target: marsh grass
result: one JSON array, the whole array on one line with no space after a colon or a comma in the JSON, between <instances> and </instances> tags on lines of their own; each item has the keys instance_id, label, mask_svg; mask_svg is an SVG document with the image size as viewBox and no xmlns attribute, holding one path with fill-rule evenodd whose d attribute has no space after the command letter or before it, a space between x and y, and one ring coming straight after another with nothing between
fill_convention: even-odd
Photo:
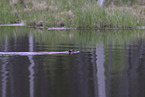
<instances>
[{"instance_id":1,"label":"marsh grass","mask_svg":"<svg viewBox=\"0 0 145 97\"><path fill-rule=\"evenodd\" d=\"M19 19L23 21L28 25L35 26L40 26L40 20L41 22L41 26L51 27L55 27L64 26L69 27L88 28L126 28L124 29L136 28L137 26L141 26L145 25L145 16L144 11L145 13L145 8L141 7L141 8L130 7L124 6L120 7L112 5L107 7L100 7L94 2L90 3L87 1L82 0L78 1L74 0L64 0L60 1L54 0L49 0L46 2L37 2L33 3L29 1L26 7L22 7L18 4L17 6L9 6L8 3L6 7L2 6L0 7L5 9L2 12L2 16L0 16L0 22L5 23L11 23L15 21L17 19Z\"/></svg>"},{"instance_id":2,"label":"marsh grass","mask_svg":"<svg viewBox=\"0 0 145 97\"><path fill-rule=\"evenodd\" d=\"M0 24L16 23L14 22L16 22L17 16L14 12L13 14L13 11L8 4L6 4L0 3L0 10L1 8L0 13Z\"/></svg>"}]
</instances>

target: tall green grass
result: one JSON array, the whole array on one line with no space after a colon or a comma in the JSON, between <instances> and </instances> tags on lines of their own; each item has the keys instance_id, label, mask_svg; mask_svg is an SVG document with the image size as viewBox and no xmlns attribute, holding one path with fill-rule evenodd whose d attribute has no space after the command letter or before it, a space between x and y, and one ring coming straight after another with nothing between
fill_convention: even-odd
<instances>
[{"instance_id":1,"label":"tall green grass","mask_svg":"<svg viewBox=\"0 0 145 97\"><path fill-rule=\"evenodd\" d=\"M8 3L4 2L0 2L0 24L5 24L12 23L16 22L17 16L15 12L14 13L14 9L13 11L12 9Z\"/></svg>"},{"instance_id":2,"label":"tall green grass","mask_svg":"<svg viewBox=\"0 0 145 97\"><path fill-rule=\"evenodd\" d=\"M43 26L50 27L54 27L63 26L70 27L89 28L134 28L140 25L141 26L145 25L145 20L144 15L140 15L140 12L136 9L132 9L134 8L124 6L120 7L114 6L103 7L99 7L96 2L93 2L93 0L90 4L89 0L63 0L57 1L59 0L49 0L41 2L43 1L33 3L28 1L26 7L22 7L20 6L16 7L15 5L11 8L7 3L6 7L5 7L1 5L0 7L5 10L2 11L2 16L0 16L0 23L2 20L2 23L9 23L13 22L16 18L20 19L22 21L26 21L24 22L28 25L36 26L39 26L40 21L43 22Z\"/></svg>"}]
</instances>

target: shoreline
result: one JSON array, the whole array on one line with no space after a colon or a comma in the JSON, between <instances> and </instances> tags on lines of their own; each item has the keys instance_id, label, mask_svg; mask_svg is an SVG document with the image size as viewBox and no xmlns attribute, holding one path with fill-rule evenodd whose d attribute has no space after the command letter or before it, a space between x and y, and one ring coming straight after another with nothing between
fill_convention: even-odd
<instances>
[{"instance_id":1,"label":"shoreline","mask_svg":"<svg viewBox=\"0 0 145 97\"><path fill-rule=\"evenodd\" d=\"M145 26L139 26L135 28L126 28L128 27L120 28L108 28L110 27L103 28L99 28L95 27L97 28L93 27L92 28L90 27L86 28L88 27L51 27L37 26L29 26L23 23L24 24L20 23L22 24L0 24L0 27L20 27L18 26L24 27L37 28L35 29L39 28L37 29L43 29L47 28L47 30L65 30L78 29L108 29L112 30L123 29L128 29L126 30L135 29L140 29L144 30L145 28Z\"/></svg>"}]
</instances>

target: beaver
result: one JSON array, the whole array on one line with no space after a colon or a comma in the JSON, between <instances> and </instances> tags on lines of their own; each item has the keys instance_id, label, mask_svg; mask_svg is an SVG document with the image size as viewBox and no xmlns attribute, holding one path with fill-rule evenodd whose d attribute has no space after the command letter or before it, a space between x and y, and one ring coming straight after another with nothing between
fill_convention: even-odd
<instances>
[{"instance_id":1,"label":"beaver","mask_svg":"<svg viewBox=\"0 0 145 97\"><path fill-rule=\"evenodd\" d=\"M69 51L57 52L0 52L0 55L20 55L24 56L35 55L41 55L54 54L72 54L79 53L79 51L75 50L67 50Z\"/></svg>"},{"instance_id":2,"label":"beaver","mask_svg":"<svg viewBox=\"0 0 145 97\"><path fill-rule=\"evenodd\" d=\"M68 50L69 54L78 53L80 52L74 49L71 50Z\"/></svg>"}]
</instances>

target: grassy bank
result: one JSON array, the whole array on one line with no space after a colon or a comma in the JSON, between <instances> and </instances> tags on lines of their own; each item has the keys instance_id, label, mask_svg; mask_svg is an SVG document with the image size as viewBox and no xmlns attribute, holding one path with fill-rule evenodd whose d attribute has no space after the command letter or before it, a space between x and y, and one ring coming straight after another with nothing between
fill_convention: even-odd
<instances>
[{"instance_id":1,"label":"grassy bank","mask_svg":"<svg viewBox=\"0 0 145 97\"><path fill-rule=\"evenodd\" d=\"M6 4L0 3L1 4L0 6L2 10L2 14L0 17L0 22L1 24L10 23L14 23L18 22L23 21L28 25L35 26L56 27L63 26L69 27L88 28L134 28L138 26L144 26L145 24L145 8L144 6L134 5L130 7L124 6L118 6L112 5L105 7L100 7L94 2L89 3L88 1L80 0L81 1L71 0L64 0L60 1L56 0L49 0L46 2L37 2L33 3L31 2L27 2L27 4L23 4L16 3Z\"/></svg>"}]
</instances>

